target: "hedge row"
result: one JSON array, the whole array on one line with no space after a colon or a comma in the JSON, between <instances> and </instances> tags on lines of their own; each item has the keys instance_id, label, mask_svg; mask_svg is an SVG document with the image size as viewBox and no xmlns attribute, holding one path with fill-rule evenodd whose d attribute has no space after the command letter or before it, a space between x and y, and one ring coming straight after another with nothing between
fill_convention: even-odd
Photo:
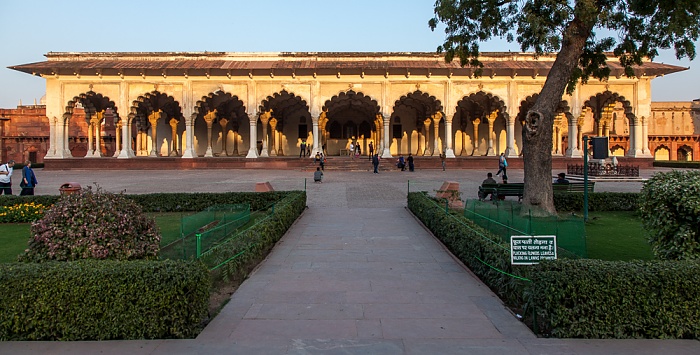
<instances>
[{"instance_id":1,"label":"hedge row","mask_svg":"<svg viewBox=\"0 0 700 355\"><path fill-rule=\"evenodd\" d=\"M14 263L0 264L0 340L90 340L183 338L192 337L198 333L207 314L210 281L207 270L201 263L177 261L108 261L85 260L76 262Z\"/></svg>"},{"instance_id":2,"label":"hedge row","mask_svg":"<svg viewBox=\"0 0 700 355\"><path fill-rule=\"evenodd\" d=\"M212 275L214 280L245 277L268 253L297 219L306 207L307 197L305 191L294 191L288 193L286 197L275 204L274 212L262 219L257 221L255 225L241 233L236 237L227 240L202 256L200 260L211 269L217 268L216 272ZM234 255L235 259L231 260Z\"/></svg>"},{"instance_id":3,"label":"hedge row","mask_svg":"<svg viewBox=\"0 0 700 355\"><path fill-rule=\"evenodd\" d=\"M503 272L524 277L528 267L510 265L510 257L509 244L503 243L499 237L492 234L469 220L458 215L452 215L445 212L445 208L431 198L424 192L413 192L408 194L408 208L442 243L503 300L510 304L521 304L523 291L526 281L511 277Z\"/></svg>"},{"instance_id":4,"label":"hedge row","mask_svg":"<svg viewBox=\"0 0 700 355\"><path fill-rule=\"evenodd\" d=\"M509 246L460 215L450 215L441 204L436 202L425 193L415 192L408 195L408 207L444 245L467 266L509 306L524 310L529 322L534 308L537 315L535 319L538 335L560 337L605 338L700 338L700 262L665 262L659 261L607 262L589 259L560 259L535 266L510 266ZM602 205L623 206L620 202L604 202L604 195L610 195L613 201L624 201L624 194L599 194ZM523 277L532 281L523 281L506 274Z\"/></svg>"},{"instance_id":5,"label":"hedge row","mask_svg":"<svg viewBox=\"0 0 700 355\"><path fill-rule=\"evenodd\" d=\"M674 338L700 339L700 263L675 261L650 261L614 262L595 260L559 260L541 263L533 269L529 290L529 304L534 306L537 312L537 319L543 333L560 338Z\"/></svg>"},{"instance_id":6,"label":"hedge row","mask_svg":"<svg viewBox=\"0 0 700 355\"><path fill-rule=\"evenodd\" d=\"M696 161L657 161L652 162L654 167L666 167L675 168L682 169L680 168L700 169L700 162Z\"/></svg>"},{"instance_id":7,"label":"hedge row","mask_svg":"<svg viewBox=\"0 0 700 355\"><path fill-rule=\"evenodd\" d=\"M144 212L169 212L192 211L201 211L210 206L220 204L251 203L251 210L259 210L264 209L270 206L272 202L282 199L290 192L287 191L275 191L271 192L236 192L214 193L163 193L141 194L124 194L125 197L133 200L144 208ZM9 195L0 200L0 206L12 206L29 202L33 202L48 206L53 205L62 196L58 195L47 195L21 196Z\"/></svg>"},{"instance_id":8,"label":"hedge row","mask_svg":"<svg viewBox=\"0 0 700 355\"><path fill-rule=\"evenodd\" d=\"M588 203L589 211L637 211L639 204L639 193L600 192L588 194ZM563 193L554 193L554 206L558 212L582 211L584 203L583 193Z\"/></svg>"}]
</instances>

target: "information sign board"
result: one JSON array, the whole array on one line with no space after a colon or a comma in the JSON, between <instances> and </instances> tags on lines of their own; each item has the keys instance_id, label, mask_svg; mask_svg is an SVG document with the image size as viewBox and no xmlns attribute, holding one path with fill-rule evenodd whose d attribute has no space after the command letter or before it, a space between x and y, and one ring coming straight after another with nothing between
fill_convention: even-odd
<instances>
[{"instance_id":1,"label":"information sign board","mask_svg":"<svg viewBox=\"0 0 700 355\"><path fill-rule=\"evenodd\" d=\"M557 258L556 240L556 236L552 235L546 236L511 236L511 264L516 265L530 265L539 263L540 260L553 260Z\"/></svg>"}]
</instances>

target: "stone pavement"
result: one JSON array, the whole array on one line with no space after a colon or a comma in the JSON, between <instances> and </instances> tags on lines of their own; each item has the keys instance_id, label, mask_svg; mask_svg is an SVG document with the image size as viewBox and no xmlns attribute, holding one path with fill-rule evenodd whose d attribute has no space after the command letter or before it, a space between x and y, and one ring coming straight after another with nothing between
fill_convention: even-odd
<instances>
[{"instance_id":1,"label":"stone pavement","mask_svg":"<svg viewBox=\"0 0 700 355\"><path fill-rule=\"evenodd\" d=\"M278 190L303 189L307 177L308 208L249 279L244 282L221 312L196 339L178 340L79 342L0 342L0 354L88 354L316 354L499 354L512 353L535 354L657 354L663 352L677 354L700 354L700 342L692 340L598 340L537 338L503 306L498 298L445 250L405 208L407 190L437 191L445 180L458 181L464 197L472 197L487 171L475 170L392 172L376 174L369 172L328 172L322 184L312 183L311 172L256 170L156 171L54 171L45 173L38 169L39 193L55 194L62 183L75 181L84 186L96 183L108 191L134 193L182 191L253 191L256 182L268 181ZM596 191L639 191L640 182L596 182ZM510 181L522 181L522 171L510 171Z\"/></svg>"}]
</instances>

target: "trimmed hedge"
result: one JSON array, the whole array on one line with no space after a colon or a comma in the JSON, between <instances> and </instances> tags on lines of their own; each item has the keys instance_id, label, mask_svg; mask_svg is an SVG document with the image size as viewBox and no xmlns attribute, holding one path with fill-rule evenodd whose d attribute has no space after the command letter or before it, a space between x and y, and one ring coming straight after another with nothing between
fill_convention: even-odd
<instances>
[{"instance_id":1,"label":"trimmed hedge","mask_svg":"<svg viewBox=\"0 0 700 355\"><path fill-rule=\"evenodd\" d=\"M568 338L675 338L700 339L700 263L676 261L651 261L614 262L595 260L573 260L561 259L551 262L544 262L534 267L528 291L530 305L536 308L538 326L544 327L543 332L553 337Z\"/></svg>"},{"instance_id":2,"label":"trimmed hedge","mask_svg":"<svg viewBox=\"0 0 700 355\"><path fill-rule=\"evenodd\" d=\"M682 169L690 168L691 169L700 169L700 162L696 161L654 161L653 164L654 167L666 167Z\"/></svg>"},{"instance_id":3,"label":"trimmed hedge","mask_svg":"<svg viewBox=\"0 0 700 355\"><path fill-rule=\"evenodd\" d=\"M287 194L285 198L275 203L274 212L265 218L260 220L253 226L236 237L227 240L202 256L200 260L211 269L217 268L217 272L212 275L214 280L245 277L269 252L277 241L281 238L306 208L307 197L305 191L295 191ZM226 262L234 256L238 257Z\"/></svg>"},{"instance_id":4,"label":"trimmed hedge","mask_svg":"<svg viewBox=\"0 0 700 355\"><path fill-rule=\"evenodd\" d=\"M503 273L504 272L525 277L529 268L521 266L514 266L510 264L510 247L508 243L503 243L499 237L494 235L467 219L459 215L451 215L445 212L444 205L431 199L425 192L413 192L408 194L408 207L411 211L442 243L503 300L507 303L512 305L521 304L523 291L526 281L511 277ZM493 268L503 271L499 272Z\"/></svg>"},{"instance_id":5,"label":"trimmed hedge","mask_svg":"<svg viewBox=\"0 0 700 355\"><path fill-rule=\"evenodd\" d=\"M656 261L610 262L588 259L561 259L545 262L535 266L510 266L509 245L460 215L449 215L441 202L437 203L422 191L408 194L408 207L445 246L467 266L510 307L525 311L526 321L536 323L538 335L559 337L604 338L700 338L700 261ZM613 200L624 201L624 193L620 199L614 194L600 194L601 203L612 206L625 204L604 202L604 195L610 195ZM530 279L531 283L510 276L505 273ZM532 318L533 308L538 316Z\"/></svg>"},{"instance_id":6,"label":"trimmed hedge","mask_svg":"<svg viewBox=\"0 0 700 355\"><path fill-rule=\"evenodd\" d=\"M74 262L27 263L0 264L0 340L87 340L188 338L196 335L207 315L210 282L207 270L201 263L177 261L129 261L83 260Z\"/></svg>"},{"instance_id":7,"label":"trimmed hedge","mask_svg":"<svg viewBox=\"0 0 700 355\"><path fill-rule=\"evenodd\" d=\"M634 211L638 210L640 193L599 192L595 193L590 193L588 197L589 199L588 203L589 211ZM583 193L573 193L563 192L554 194L554 206L558 212L575 212L583 210Z\"/></svg>"}]
</instances>

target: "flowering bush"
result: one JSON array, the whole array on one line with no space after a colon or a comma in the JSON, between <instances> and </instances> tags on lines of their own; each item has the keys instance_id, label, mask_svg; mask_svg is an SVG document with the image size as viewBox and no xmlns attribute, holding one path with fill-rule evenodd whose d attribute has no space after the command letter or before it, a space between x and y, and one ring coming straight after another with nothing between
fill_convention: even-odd
<instances>
[{"instance_id":1,"label":"flowering bush","mask_svg":"<svg viewBox=\"0 0 700 355\"><path fill-rule=\"evenodd\" d=\"M641 192L639 205L643 224L649 235L649 240L653 251L659 259L670 260L687 260L700 259L700 172L692 171L673 171L666 173L657 173L652 178L645 182Z\"/></svg>"},{"instance_id":2,"label":"flowering bush","mask_svg":"<svg viewBox=\"0 0 700 355\"><path fill-rule=\"evenodd\" d=\"M160 240L160 233L153 218L144 215L140 206L123 196L106 192L98 187L95 192L88 188L77 194L65 195L46 212L43 218L32 223L29 245L24 254L19 256L20 261L70 260L85 259L106 259L127 260L157 257Z\"/></svg>"},{"instance_id":3,"label":"flowering bush","mask_svg":"<svg viewBox=\"0 0 700 355\"><path fill-rule=\"evenodd\" d=\"M41 204L31 202L12 206L0 206L0 223L24 223L33 222L44 216L44 213L47 207Z\"/></svg>"}]
</instances>

